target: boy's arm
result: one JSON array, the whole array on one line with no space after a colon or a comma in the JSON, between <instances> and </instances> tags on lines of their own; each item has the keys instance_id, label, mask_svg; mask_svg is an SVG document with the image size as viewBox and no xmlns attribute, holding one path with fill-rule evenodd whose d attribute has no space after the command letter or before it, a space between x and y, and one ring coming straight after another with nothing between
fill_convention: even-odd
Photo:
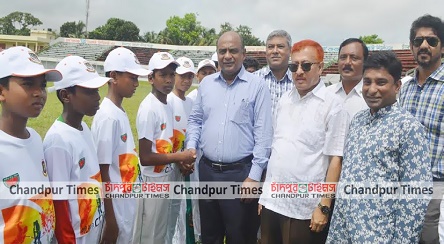
<instances>
[{"instance_id":1,"label":"boy's arm","mask_svg":"<svg viewBox=\"0 0 444 244\"><path fill-rule=\"evenodd\" d=\"M139 151L140 161L141 165L146 166L150 166L163 165L175 162L183 162L186 164L190 164L194 161L196 156L192 150L186 150L182 152L170 153L165 154L152 152L152 141L142 137L139 141Z\"/></svg>"},{"instance_id":2,"label":"boy's arm","mask_svg":"<svg viewBox=\"0 0 444 244\"><path fill-rule=\"evenodd\" d=\"M100 243L114 243L117 241L119 229L116 219L113 206L112 198L104 198L105 218L104 226L101 241ZM103 183L104 182L111 182L111 180L109 176L109 164L100 164L100 170Z\"/></svg>"},{"instance_id":3,"label":"boy's arm","mask_svg":"<svg viewBox=\"0 0 444 244\"><path fill-rule=\"evenodd\" d=\"M76 244L76 239L74 231L71 224L69 204L68 200L54 200L54 207L56 216L55 235L58 243Z\"/></svg>"}]
</instances>

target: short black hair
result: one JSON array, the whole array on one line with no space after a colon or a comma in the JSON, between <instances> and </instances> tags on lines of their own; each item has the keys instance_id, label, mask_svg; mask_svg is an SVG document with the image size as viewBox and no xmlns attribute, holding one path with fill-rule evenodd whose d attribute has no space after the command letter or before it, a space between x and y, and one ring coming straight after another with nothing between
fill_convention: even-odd
<instances>
[{"instance_id":1,"label":"short black hair","mask_svg":"<svg viewBox=\"0 0 444 244\"><path fill-rule=\"evenodd\" d=\"M444 24L442 20L440 18L427 14L420 17L413 22L410 29L410 43L412 43L418 29L423 27L428 28L432 28L435 35L436 34L440 40L441 44L441 48L442 47L444 38Z\"/></svg>"},{"instance_id":2,"label":"short black hair","mask_svg":"<svg viewBox=\"0 0 444 244\"><path fill-rule=\"evenodd\" d=\"M378 51L373 54L364 62L364 66L363 71L364 72L368 69L379 69L383 68L387 70L389 74L393 77L395 82L399 80L401 77L402 70L402 66L401 62L397 57L395 53L391 51Z\"/></svg>"},{"instance_id":3,"label":"short black hair","mask_svg":"<svg viewBox=\"0 0 444 244\"><path fill-rule=\"evenodd\" d=\"M76 89L74 88L77 86L73 86L69 87L63 89L70 93L74 94L76 93ZM63 104L60 94L61 89L56 91L56 95L59 101Z\"/></svg>"},{"instance_id":4,"label":"short black hair","mask_svg":"<svg viewBox=\"0 0 444 244\"><path fill-rule=\"evenodd\" d=\"M9 80L11 76L5 76L7 77L0 78L0 85L8 89L9 89Z\"/></svg>"},{"instance_id":5,"label":"short black hair","mask_svg":"<svg viewBox=\"0 0 444 244\"><path fill-rule=\"evenodd\" d=\"M244 60L243 65L245 68L246 69L250 67L256 68L254 69L257 70L259 69L259 63L257 59L250 57L246 57Z\"/></svg>"},{"instance_id":6,"label":"short black hair","mask_svg":"<svg viewBox=\"0 0 444 244\"><path fill-rule=\"evenodd\" d=\"M345 40L340 44L339 50L338 52L338 56L340 52L343 47L349 44L354 43L356 42L361 44L363 49L364 61L367 60L369 53L368 48L364 42L361 39L357 38L349 38Z\"/></svg>"}]
</instances>

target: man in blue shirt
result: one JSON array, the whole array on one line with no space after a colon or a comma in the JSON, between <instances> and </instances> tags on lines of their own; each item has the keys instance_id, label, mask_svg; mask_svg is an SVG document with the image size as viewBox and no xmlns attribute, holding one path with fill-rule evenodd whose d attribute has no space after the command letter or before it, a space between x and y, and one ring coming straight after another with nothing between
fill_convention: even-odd
<instances>
[{"instance_id":1,"label":"man in blue shirt","mask_svg":"<svg viewBox=\"0 0 444 244\"><path fill-rule=\"evenodd\" d=\"M246 71L242 64L245 58L245 49L242 39L237 32L226 32L219 39L217 43L217 52L218 60L221 71L204 78L199 87L198 94L188 121L187 140L187 148L199 150L201 155L198 168L200 181L215 181L242 182L243 187L251 187L258 184L269 157L272 137L271 108L270 94L265 82L261 78ZM256 236L259 224L259 218L257 214L257 199L253 200L246 195L242 195L241 199L215 200L200 199L199 204L201 216L202 236L202 243L223 243L225 234L228 244L256 243Z\"/></svg>"}]
</instances>

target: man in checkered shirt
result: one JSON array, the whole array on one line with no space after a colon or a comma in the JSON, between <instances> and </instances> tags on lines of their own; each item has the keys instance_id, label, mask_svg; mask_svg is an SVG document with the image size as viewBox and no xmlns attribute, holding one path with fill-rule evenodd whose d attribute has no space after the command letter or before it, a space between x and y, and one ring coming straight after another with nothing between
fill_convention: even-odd
<instances>
[{"instance_id":1,"label":"man in checkered shirt","mask_svg":"<svg viewBox=\"0 0 444 244\"><path fill-rule=\"evenodd\" d=\"M291 45L292 45L291 36L284 30L274 30L268 36L266 42L266 57L268 65L253 73L264 78L270 90L272 103L272 113L274 117L277 104L283 93L293 88L292 74L288 69L288 65L290 57Z\"/></svg>"},{"instance_id":2,"label":"man in checkered shirt","mask_svg":"<svg viewBox=\"0 0 444 244\"><path fill-rule=\"evenodd\" d=\"M439 243L438 228L438 224L440 216L440 204L442 196L444 181L444 125L443 121L444 113L444 66L441 62L441 57L444 52L444 23L440 18L428 15L423 15L413 22L410 31L410 48L418 65L414 73L413 78L406 82L401 89L399 100L400 105L414 115L425 127L427 131L430 149L430 156L432 164L432 171L434 183L434 196L428 207L421 236L420 243Z\"/></svg>"}]
</instances>

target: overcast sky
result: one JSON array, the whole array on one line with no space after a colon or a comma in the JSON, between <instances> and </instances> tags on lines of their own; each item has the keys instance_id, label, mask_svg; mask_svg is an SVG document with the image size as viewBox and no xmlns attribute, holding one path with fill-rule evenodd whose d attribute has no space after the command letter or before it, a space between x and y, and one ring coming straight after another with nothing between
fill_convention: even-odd
<instances>
[{"instance_id":1,"label":"overcast sky","mask_svg":"<svg viewBox=\"0 0 444 244\"><path fill-rule=\"evenodd\" d=\"M174 15L182 17L187 13L197 13L198 19L204 27L213 28L219 31L221 23L228 22L235 26L242 24L251 27L254 35L264 40L271 31L277 29L284 29L291 34L293 42L308 38L318 41L323 46L338 46L341 41L349 37L358 37L362 35L378 34L388 44L408 43L410 25L416 18L427 13L444 19L444 0L324 0L203 0L90 0L88 31L106 23L109 18L115 17L134 22L139 27L141 35L149 30L157 32L165 28L166 19ZM62 24L68 21L86 21L86 0L0 0L0 18L14 11L28 12L40 19L44 24L37 28L51 28L58 31Z\"/></svg>"}]
</instances>

